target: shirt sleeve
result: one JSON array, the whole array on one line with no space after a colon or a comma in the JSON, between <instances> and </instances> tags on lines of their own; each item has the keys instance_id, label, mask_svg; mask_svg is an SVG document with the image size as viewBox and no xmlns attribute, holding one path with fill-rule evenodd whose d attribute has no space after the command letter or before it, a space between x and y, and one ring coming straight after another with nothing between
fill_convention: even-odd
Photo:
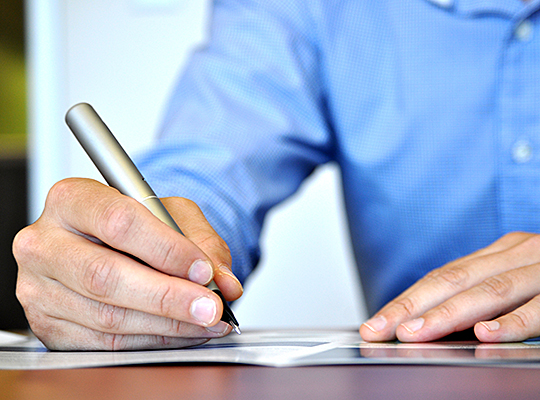
<instances>
[{"instance_id":1,"label":"shirt sleeve","mask_svg":"<svg viewBox=\"0 0 540 400\"><path fill-rule=\"evenodd\" d=\"M234 273L243 281L257 263L260 255L259 238L265 215L269 209L295 192L305 178L319 165L333 159L334 141L327 117L320 54L316 41L317 31L312 2L291 0L221 0L214 3L209 45L194 54L172 95L158 141L154 147L139 158L137 163L159 196L180 196L189 198L199 205L214 228L227 243L232 252Z\"/></svg>"}]
</instances>

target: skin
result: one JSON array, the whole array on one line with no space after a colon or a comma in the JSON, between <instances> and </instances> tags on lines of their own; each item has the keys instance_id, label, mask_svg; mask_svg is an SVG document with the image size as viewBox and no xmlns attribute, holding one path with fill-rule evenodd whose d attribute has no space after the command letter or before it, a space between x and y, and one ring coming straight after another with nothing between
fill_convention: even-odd
<instances>
[{"instance_id":1,"label":"skin","mask_svg":"<svg viewBox=\"0 0 540 400\"><path fill-rule=\"evenodd\" d=\"M359 329L362 338L367 341L385 341L397 339L403 342L422 342L436 340L454 332L460 331L473 327L476 337L483 342L503 342L520 341L540 335L540 280L540 235L521 232L515 232L506 235L489 246L463 258L459 259L431 272L385 306Z\"/></svg>"},{"instance_id":2,"label":"skin","mask_svg":"<svg viewBox=\"0 0 540 400\"><path fill-rule=\"evenodd\" d=\"M50 349L63 350L116 350L183 347L202 343L210 339L228 334L231 328L221 321L222 303L218 296L204 286L213 278L227 300L235 300L242 295L242 286L230 271L231 259L228 247L211 227L198 207L191 201L179 198L167 198L162 201L184 233L185 237L166 226L135 200L122 195L114 189L92 180L82 179L67 179L56 184L49 193L44 211L38 221L19 232L14 240L13 251L19 266L17 295L25 311L34 334Z\"/></svg>"},{"instance_id":3,"label":"skin","mask_svg":"<svg viewBox=\"0 0 540 400\"><path fill-rule=\"evenodd\" d=\"M218 297L203 286L213 277L227 299L232 301L242 295L242 286L230 271L231 259L227 246L211 227L197 206L189 200L178 198L162 199L186 236L182 236L162 223L139 203L98 182L82 179L68 179L58 183L50 191L43 214L37 222L21 231L15 238L13 250L19 266L17 295L24 308L33 332L51 349L65 350L84 349L116 350L154 348L174 348L198 344L230 333L230 327L219 321L222 310ZM403 342L420 342L436 340L451 333L473 327L477 338L484 342L520 341L540 334L540 235L516 232L504 236L490 246L434 270L380 310L376 315L360 327L360 334L365 341L385 341L397 339ZM202 299L201 308L195 305Z\"/></svg>"}]
</instances>

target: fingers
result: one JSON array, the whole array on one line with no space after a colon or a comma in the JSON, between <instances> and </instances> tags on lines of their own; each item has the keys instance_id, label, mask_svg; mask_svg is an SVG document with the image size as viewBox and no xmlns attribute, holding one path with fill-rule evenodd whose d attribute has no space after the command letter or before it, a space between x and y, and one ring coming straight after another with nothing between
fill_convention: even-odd
<instances>
[{"instance_id":1,"label":"fingers","mask_svg":"<svg viewBox=\"0 0 540 400\"><path fill-rule=\"evenodd\" d=\"M398 339L405 341L424 341L437 339L449 333L471 327L478 321L496 316L508 308L510 304L488 298L489 285L495 285L497 279L508 281L503 274L539 261L538 247L538 235L517 233L503 237L491 246L433 271L387 305L361 327L360 332L365 341L380 341ZM514 293L509 295L516 307L526 300L521 296ZM530 299L539 288L534 288L531 293L524 295ZM532 287L530 278L523 286Z\"/></svg>"},{"instance_id":2,"label":"fingers","mask_svg":"<svg viewBox=\"0 0 540 400\"><path fill-rule=\"evenodd\" d=\"M19 276L17 294L26 312L32 328L38 337L44 337L50 348L61 348L65 340L59 333L79 332L81 338L69 338L82 349L92 341L93 348L106 348L163 345L177 346L183 342L178 339L171 340L163 338L206 338L229 333L230 327L219 321L222 313L222 302L216 294L204 287L215 275L216 283L224 285L227 298L237 298L241 293L241 286L229 269L230 255L227 247L211 228L198 208L191 202L179 201L176 211L182 215L188 237L183 236L161 222L142 205L111 188L94 181L79 179L68 179L57 184L50 192L44 213L36 223L20 232L14 240L13 251L19 265Z\"/></svg>"},{"instance_id":3,"label":"fingers","mask_svg":"<svg viewBox=\"0 0 540 400\"><path fill-rule=\"evenodd\" d=\"M71 290L85 297L104 303L204 326L212 326L219 321L222 311L222 303L218 296L203 286L183 279L163 274L111 249L94 243L64 230L57 229L53 236L58 243L54 252L48 255L46 263L41 264L40 275L59 282ZM58 266L68 266L63 268Z\"/></svg>"},{"instance_id":4,"label":"fingers","mask_svg":"<svg viewBox=\"0 0 540 400\"><path fill-rule=\"evenodd\" d=\"M53 323L50 321L46 321L39 327L39 331L47 334L38 337L49 349L54 350L74 351L79 350L111 351L130 350L174 348L180 348L202 344L209 340L205 338L191 338L143 335L112 334L88 329L84 327L65 320L58 320Z\"/></svg>"},{"instance_id":5,"label":"fingers","mask_svg":"<svg viewBox=\"0 0 540 400\"><path fill-rule=\"evenodd\" d=\"M199 207L193 202L187 199L181 198L165 198L161 200L182 229L183 233L205 253L216 267L214 271L214 280L228 301L236 300L242 295L243 289L241 284L231 271L231 265L232 261L229 249L226 243L215 231L207 221Z\"/></svg>"},{"instance_id":6,"label":"fingers","mask_svg":"<svg viewBox=\"0 0 540 400\"><path fill-rule=\"evenodd\" d=\"M221 322L212 327L205 328L187 323L133 310L94 301L77 294L56 281L44 278L40 280L34 280L35 290L30 290L28 280L19 289L19 293L23 298L34 297L26 306L27 316L36 334L44 344L51 349L64 350L84 349L115 350L162 347L181 347L201 343L211 338L224 336L230 332L230 326ZM30 292L25 294L20 291Z\"/></svg>"},{"instance_id":7,"label":"fingers","mask_svg":"<svg viewBox=\"0 0 540 400\"><path fill-rule=\"evenodd\" d=\"M156 218L143 206L134 200L120 194L114 189L94 181L75 179L69 179L60 182L54 186L49 195L47 211L44 215L45 219L52 214L55 220L63 221L63 228L97 238L114 248L134 256L162 272L190 280L204 285L214 278L227 300L235 300L242 295L242 286L230 271L231 259L229 250L226 244L212 228L197 205L188 199L174 198L163 199L164 204L183 231L185 237L171 229ZM79 193L79 197L74 197L72 193Z\"/></svg>"},{"instance_id":8,"label":"fingers","mask_svg":"<svg viewBox=\"0 0 540 400\"><path fill-rule=\"evenodd\" d=\"M456 331L461 331L473 326L479 321L485 321L507 311L512 310L533 298L540 290L540 284L531 284L540 273L540 265L536 264L531 266L521 267L487 279L478 285L449 299L445 302L423 314L421 318L406 322L396 328L396 334L398 339L405 342L416 341L431 341L447 335ZM506 326L512 331L507 333L520 340L528 338L534 331L539 332L538 316L529 315L528 320L524 317L528 310L534 309L535 300L525 306L501 318L497 321L485 322L476 327L475 332L491 327L491 340L497 336L495 326L502 321L507 321ZM518 314L524 318L515 320ZM485 339L489 338L488 334L484 334ZM499 335L504 334L500 330Z\"/></svg>"},{"instance_id":9,"label":"fingers","mask_svg":"<svg viewBox=\"0 0 540 400\"><path fill-rule=\"evenodd\" d=\"M67 179L56 184L50 191L44 213L38 224L58 225L64 229L96 238L114 248L138 258L154 268L167 274L193 280L201 284L206 284L213 278L213 271L210 261L204 252L192 242L166 225L150 213L145 207L129 197L121 195L115 190L98 182L84 179Z\"/></svg>"},{"instance_id":10,"label":"fingers","mask_svg":"<svg viewBox=\"0 0 540 400\"><path fill-rule=\"evenodd\" d=\"M491 321L482 321L474 325L475 334L480 341L487 342L507 342L522 341L532 337L536 337L540 335L540 297L536 296L526 304L507 314L501 317Z\"/></svg>"}]
</instances>

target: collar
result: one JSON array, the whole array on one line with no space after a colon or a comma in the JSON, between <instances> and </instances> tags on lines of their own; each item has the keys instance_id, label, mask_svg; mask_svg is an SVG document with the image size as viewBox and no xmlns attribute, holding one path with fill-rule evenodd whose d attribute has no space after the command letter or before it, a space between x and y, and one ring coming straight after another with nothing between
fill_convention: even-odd
<instances>
[{"instance_id":1,"label":"collar","mask_svg":"<svg viewBox=\"0 0 540 400\"><path fill-rule=\"evenodd\" d=\"M454 0L426 0L440 7L445 8L450 8L453 6L454 2Z\"/></svg>"},{"instance_id":2,"label":"collar","mask_svg":"<svg viewBox=\"0 0 540 400\"><path fill-rule=\"evenodd\" d=\"M510 18L522 18L531 14L540 8L540 0L529 0L525 2L522 0L425 0L436 6L465 16L469 16L481 14L495 14L504 15Z\"/></svg>"}]
</instances>

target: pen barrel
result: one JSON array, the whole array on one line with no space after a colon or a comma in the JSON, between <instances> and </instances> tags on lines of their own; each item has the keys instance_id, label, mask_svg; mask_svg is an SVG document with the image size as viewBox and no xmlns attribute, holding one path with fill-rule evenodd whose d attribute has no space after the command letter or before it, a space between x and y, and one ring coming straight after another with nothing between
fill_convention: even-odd
<instances>
[{"instance_id":1,"label":"pen barrel","mask_svg":"<svg viewBox=\"0 0 540 400\"><path fill-rule=\"evenodd\" d=\"M182 233L177 225L123 148L112 133L93 108L88 103L79 103L70 108L66 114L66 122L74 135L109 185L117 189L123 194L135 199L144 205L161 220L175 230Z\"/></svg>"},{"instance_id":2,"label":"pen barrel","mask_svg":"<svg viewBox=\"0 0 540 400\"><path fill-rule=\"evenodd\" d=\"M155 194L146 182L132 161L111 132L92 107L84 102L71 107L66 115L66 122L81 145L94 163L109 185L117 189L124 194L140 201Z\"/></svg>"},{"instance_id":3,"label":"pen barrel","mask_svg":"<svg viewBox=\"0 0 540 400\"><path fill-rule=\"evenodd\" d=\"M141 201L141 203L163 222L178 232L182 234L183 233L178 226L161 201L155 195L146 198Z\"/></svg>"},{"instance_id":4,"label":"pen barrel","mask_svg":"<svg viewBox=\"0 0 540 400\"><path fill-rule=\"evenodd\" d=\"M70 108L66 114L65 120L74 135L109 185L117 189L123 194L135 199L142 204L159 219L173 229L182 234L181 230L146 181L133 162L116 139L113 134L92 107L86 103L79 103ZM223 303L223 314L221 319L230 324L237 333L241 333L238 326L238 322L220 290L213 280L206 286L219 296Z\"/></svg>"}]
</instances>

